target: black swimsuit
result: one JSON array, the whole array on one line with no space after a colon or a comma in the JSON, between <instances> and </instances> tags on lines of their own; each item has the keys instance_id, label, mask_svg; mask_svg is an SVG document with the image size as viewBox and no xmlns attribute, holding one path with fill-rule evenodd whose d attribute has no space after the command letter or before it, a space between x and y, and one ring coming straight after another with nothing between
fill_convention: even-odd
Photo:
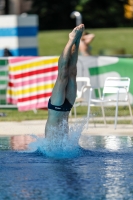
<instances>
[{"instance_id":1,"label":"black swimsuit","mask_svg":"<svg viewBox=\"0 0 133 200\"><path fill-rule=\"evenodd\" d=\"M72 106L66 98L64 102L61 106L56 106L51 104L51 99L49 99L48 105L48 109L50 109L58 111L70 111L72 107Z\"/></svg>"}]
</instances>

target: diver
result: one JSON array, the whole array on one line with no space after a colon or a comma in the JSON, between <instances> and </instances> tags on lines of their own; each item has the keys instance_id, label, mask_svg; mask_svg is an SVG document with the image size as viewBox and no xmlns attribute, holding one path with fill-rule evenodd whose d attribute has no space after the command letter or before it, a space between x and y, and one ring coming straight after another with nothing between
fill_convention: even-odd
<instances>
[{"instance_id":1,"label":"diver","mask_svg":"<svg viewBox=\"0 0 133 200\"><path fill-rule=\"evenodd\" d=\"M52 92L51 98L49 99L48 106L48 118L46 123L45 132L45 136L47 139L51 135L53 134L51 130L53 130L54 127L58 133L58 129L59 131L61 126L65 126L65 132L63 135L66 133L67 134L69 129L68 125L68 121L69 113L75 101L77 90L76 78L77 72L77 65L76 67L78 57L78 53L79 45L82 34L84 30L84 24L80 24L80 25L74 28L70 34L69 32L69 39L58 61L58 76Z\"/></svg>"}]
</instances>

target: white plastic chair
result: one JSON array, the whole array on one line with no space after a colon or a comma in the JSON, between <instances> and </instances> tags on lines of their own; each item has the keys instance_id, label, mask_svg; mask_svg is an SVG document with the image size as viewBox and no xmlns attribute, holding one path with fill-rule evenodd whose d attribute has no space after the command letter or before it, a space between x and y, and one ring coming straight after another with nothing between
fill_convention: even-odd
<instances>
[{"instance_id":1,"label":"white plastic chair","mask_svg":"<svg viewBox=\"0 0 133 200\"><path fill-rule=\"evenodd\" d=\"M86 105L90 104L91 98L91 94L92 90L89 77L77 77L76 80L77 84L80 83L80 88L79 90L79 86L77 90L77 95L74 106L74 113L75 119L77 115L76 108L76 107L81 105L84 104L88 104ZM87 91L85 90L89 90L89 93L88 100L84 99L84 97L83 97L85 92ZM89 113L90 105L89 107L88 111ZM87 115L88 117L88 114Z\"/></svg>"},{"instance_id":2,"label":"white plastic chair","mask_svg":"<svg viewBox=\"0 0 133 200\"><path fill-rule=\"evenodd\" d=\"M88 106L87 113L87 127L85 128L88 128L90 115L90 106L94 106L95 105L91 103L92 93L93 89L97 89L97 88L92 88L90 82L90 78L88 77L77 77L76 79L77 85L78 83L82 84L82 86L80 85L81 86L79 91L79 86L77 90L77 95L74 106L74 113L75 119L77 115L76 108L78 106L86 104ZM101 101L101 107L102 113L104 117L104 124L106 124L104 111L103 109L103 105ZM85 100L84 95L84 94L86 91L87 89L88 91L88 96ZM98 89L99 94L100 96L100 90ZM93 118L93 115L92 116ZM95 122L94 123L95 125Z\"/></svg>"},{"instance_id":3,"label":"white plastic chair","mask_svg":"<svg viewBox=\"0 0 133 200\"><path fill-rule=\"evenodd\" d=\"M117 122L118 110L118 104L119 102L128 103L130 113L132 122L133 124L133 119L131 107L129 97L129 92L128 94L130 83L130 78L126 77L107 77L105 81L103 91L102 98L98 99L91 99L91 102L96 103L102 103L102 105L105 103L114 102L116 102L115 119L114 128L116 129ZM104 107L102 106L103 112L102 110L104 121L106 123L105 115L104 111ZM89 122L89 113L87 116ZM88 105L88 110L90 110L89 106L91 105ZM106 96L106 99L105 96L107 94L109 94L109 96ZM120 100L120 96L121 94L121 98Z\"/></svg>"}]
</instances>

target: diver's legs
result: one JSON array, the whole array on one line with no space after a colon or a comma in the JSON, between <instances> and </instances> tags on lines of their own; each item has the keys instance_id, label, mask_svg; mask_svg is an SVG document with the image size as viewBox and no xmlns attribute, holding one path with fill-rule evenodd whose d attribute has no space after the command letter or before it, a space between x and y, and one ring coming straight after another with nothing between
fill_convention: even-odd
<instances>
[{"instance_id":1,"label":"diver's legs","mask_svg":"<svg viewBox=\"0 0 133 200\"><path fill-rule=\"evenodd\" d=\"M76 41L74 45L72 46L70 59L69 60L69 74L68 83L66 89L66 97L71 104L73 105L75 101L77 90L76 76L77 74L77 67L78 51L79 47L80 39L84 30L84 25L81 25L80 28L80 36Z\"/></svg>"},{"instance_id":2,"label":"diver's legs","mask_svg":"<svg viewBox=\"0 0 133 200\"><path fill-rule=\"evenodd\" d=\"M68 97L69 93L66 91L69 91L69 84L71 88L72 86L73 88L73 84L75 84L73 80L73 75L71 74L75 74L74 77L76 77L76 75L74 72L76 68L76 65L78 53L78 48L75 48L77 43L80 39L83 31L82 30L84 26L85 25L80 25L73 29L73 31L69 34L69 38L68 42L65 47L63 52L60 57L58 63L58 76L54 87L52 92L51 101L52 104L55 105L59 106L63 104L67 94ZM75 100L71 100L70 103L74 101ZM72 67L72 68L70 71L70 67ZM70 84L71 82L71 86ZM72 99L74 99L73 97Z\"/></svg>"}]
</instances>

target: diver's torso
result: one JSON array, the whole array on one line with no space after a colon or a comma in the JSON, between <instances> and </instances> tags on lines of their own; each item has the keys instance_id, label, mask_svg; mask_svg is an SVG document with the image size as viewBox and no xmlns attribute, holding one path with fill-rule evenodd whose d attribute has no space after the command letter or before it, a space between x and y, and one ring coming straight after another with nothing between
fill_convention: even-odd
<instances>
[{"instance_id":1,"label":"diver's torso","mask_svg":"<svg viewBox=\"0 0 133 200\"><path fill-rule=\"evenodd\" d=\"M51 135L52 130L55 130L57 132L61 130L61 128L64 132L68 133L68 121L69 111L65 112L61 111L57 111L49 109L48 112L49 112L47 121L45 129L45 136L48 137L49 135L50 133Z\"/></svg>"}]
</instances>

